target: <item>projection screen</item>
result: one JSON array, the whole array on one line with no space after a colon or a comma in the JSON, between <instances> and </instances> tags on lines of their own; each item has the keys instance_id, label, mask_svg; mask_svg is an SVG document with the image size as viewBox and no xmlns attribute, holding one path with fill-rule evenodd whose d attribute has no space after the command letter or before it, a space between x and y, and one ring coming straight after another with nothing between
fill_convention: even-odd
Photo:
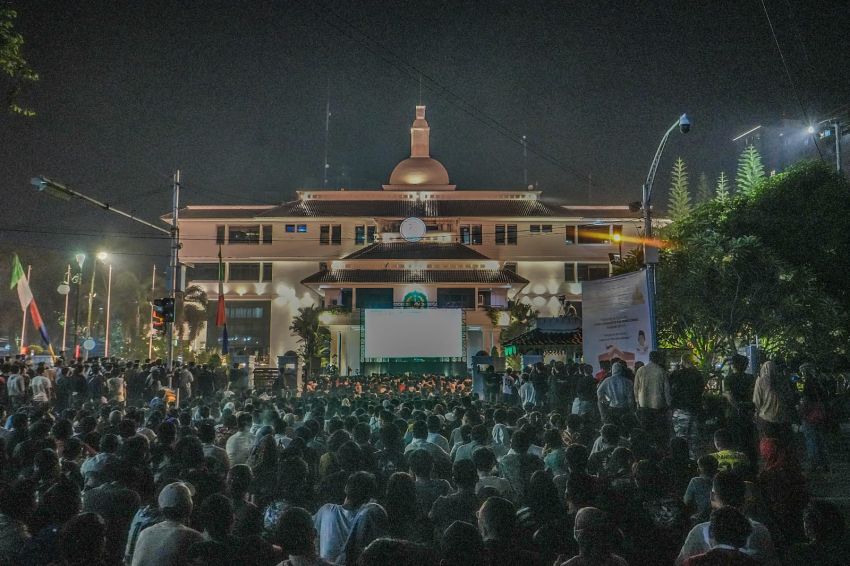
<instances>
[{"instance_id":1,"label":"projection screen","mask_svg":"<svg viewBox=\"0 0 850 566\"><path fill-rule=\"evenodd\" d=\"M462 333L463 318L461 309L443 309L431 308L419 309L364 309L365 358L459 358L463 356Z\"/></svg>"}]
</instances>

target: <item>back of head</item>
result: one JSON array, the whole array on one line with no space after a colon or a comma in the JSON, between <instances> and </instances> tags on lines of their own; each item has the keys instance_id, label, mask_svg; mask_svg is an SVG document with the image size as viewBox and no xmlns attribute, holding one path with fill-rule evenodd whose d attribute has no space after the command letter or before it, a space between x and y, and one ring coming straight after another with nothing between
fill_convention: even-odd
<instances>
[{"instance_id":1,"label":"back of head","mask_svg":"<svg viewBox=\"0 0 850 566\"><path fill-rule=\"evenodd\" d=\"M412 427L412 434L413 438L422 440L427 439L428 433L428 428L427 424L423 421L415 421Z\"/></svg>"},{"instance_id":2,"label":"back of head","mask_svg":"<svg viewBox=\"0 0 850 566\"><path fill-rule=\"evenodd\" d=\"M434 462L431 454L427 451L423 449L418 449L408 453L408 461L410 470L419 478L429 478L433 469Z\"/></svg>"},{"instance_id":3,"label":"back of head","mask_svg":"<svg viewBox=\"0 0 850 566\"><path fill-rule=\"evenodd\" d=\"M59 534L58 541L59 552L66 566L81 566L99 563L102 557L105 541L106 525L103 519L95 513L82 513L70 519L62 528Z\"/></svg>"},{"instance_id":4,"label":"back of head","mask_svg":"<svg viewBox=\"0 0 850 566\"><path fill-rule=\"evenodd\" d=\"M357 505L368 502L375 494L377 490L377 483L374 475L367 472L359 471L350 475L345 486L346 499Z\"/></svg>"},{"instance_id":5,"label":"back of head","mask_svg":"<svg viewBox=\"0 0 850 566\"><path fill-rule=\"evenodd\" d=\"M233 525L234 517L234 510L231 500L227 497L221 494L214 494L205 498L198 509L199 522L203 529L207 531L213 539L221 539L230 533Z\"/></svg>"},{"instance_id":6,"label":"back of head","mask_svg":"<svg viewBox=\"0 0 850 566\"><path fill-rule=\"evenodd\" d=\"M507 541L513 538L516 520L515 506L508 500L501 497L490 497L481 506L478 517L479 521L479 530L484 540L500 540Z\"/></svg>"},{"instance_id":7,"label":"back of head","mask_svg":"<svg viewBox=\"0 0 850 566\"><path fill-rule=\"evenodd\" d=\"M726 505L738 508L742 506L745 500L746 492L746 486L742 477L737 473L733 471L719 471L714 477L712 488L712 492L721 505Z\"/></svg>"},{"instance_id":8,"label":"back of head","mask_svg":"<svg viewBox=\"0 0 850 566\"><path fill-rule=\"evenodd\" d=\"M715 544L722 544L731 546L735 548L742 548L746 546L747 540L752 530L752 526L745 516L739 511L733 507L726 506L712 511L709 528L709 535Z\"/></svg>"},{"instance_id":9,"label":"back of head","mask_svg":"<svg viewBox=\"0 0 850 566\"><path fill-rule=\"evenodd\" d=\"M284 556L293 555L305 555L311 552L315 535L315 529L312 517L308 511L299 507L290 507L280 516L276 530L276 543L280 545Z\"/></svg>"},{"instance_id":10,"label":"back of head","mask_svg":"<svg viewBox=\"0 0 850 566\"><path fill-rule=\"evenodd\" d=\"M620 433L619 429L616 425L612 424L606 424L602 426L600 433L603 440L608 444L612 445L618 443L620 439Z\"/></svg>"},{"instance_id":11,"label":"back of head","mask_svg":"<svg viewBox=\"0 0 850 566\"><path fill-rule=\"evenodd\" d=\"M722 428L717 430L714 434L714 444L718 450L725 450L733 448L733 437L730 430Z\"/></svg>"},{"instance_id":12,"label":"back of head","mask_svg":"<svg viewBox=\"0 0 850 566\"><path fill-rule=\"evenodd\" d=\"M583 472L586 470L589 456L588 449L583 445L579 444L575 444L568 447L565 452L565 458L567 465L571 472Z\"/></svg>"},{"instance_id":13,"label":"back of head","mask_svg":"<svg viewBox=\"0 0 850 566\"><path fill-rule=\"evenodd\" d=\"M649 361L656 364L662 364L663 360L662 352L653 350L649 352Z\"/></svg>"},{"instance_id":14,"label":"back of head","mask_svg":"<svg viewBox=\"0 0 850 566\"><path fill-rule=\"evenodd\" d=\"M440 548L442 561L440 566L479 566L484 563L483 542L480 534L475 526L465 522L455 521L444 532L440 542Z\"/></svg>"},{"instance_id":15,"label":"back of head","mask_svg":"<svg viewBox=\"0 0 850 566\"><path fill-rule=\"evenodd\" d=\"M717 459L713 456L709 454L703 456L698 459L697 463L701 474L708 477L714 477L718 470L718 463Z\"/></svg>"},{"instance_id":16,"label":"back of head","mask_svg":"<svg viewBox=\"0 0 850 566\"><path fill-rule=\"evenodd\" d=\"M247 492L253 479L253 473L250 467L246 464L236 464L229 469L227 481L230 493L232 497L237 497L242 495Z\"/></svg>"},{"instance_id":17,"label":"back of head","mask_svg":"<svg viewBox=\"0 0 850 566\"><path fill-rule=\"evenodd\" d=\"M458 487L470 489L474 488L478 480L477 470L475 465L472 460L465 459L454 462L452 470L452 476L455 483Z\"/></svg>"},{"instance_id":18,"label":"back of head","mask_svg":"<svg viewBox=\"0 0 850 566\"><path fill-rule=\"evenodd\" d=\"M488 430L486 426L487 425L479 424L472 427L470 434L471 439L476 442L480 444L485 444L487 440L488 434Z\"/></svg>"},{"instance_id":19,"label":"back of head","mask_svg":"<svg viewBox=\"0 0 850 566\"><path fill-rule=\"evenodd\" d=\"M158 505L164 517L174 520L184 520L191 516L193 508L193 495L191 490L188 485L182 482L173 482L163 487L158 496Z\"/></svg>"},{"instance_id":20,"label":"back of head","mask_svg":"<svg viewBox=\"0 0 850 566\"><path fill-rule=\"evenodd\" d=\"M475 448L472 455L472 459L477 471L486 472L490 472L496 464L496 459L493 450L485 446Z\"/></svg>"}]
</instances>

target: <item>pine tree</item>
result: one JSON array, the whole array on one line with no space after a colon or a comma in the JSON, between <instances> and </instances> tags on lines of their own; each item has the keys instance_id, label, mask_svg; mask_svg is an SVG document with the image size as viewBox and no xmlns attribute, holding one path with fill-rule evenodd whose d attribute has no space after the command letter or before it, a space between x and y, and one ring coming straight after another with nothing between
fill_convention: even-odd
<instances>
[{"instance_id":1,"label":"pine tree","mask_svg":"<svg viewBox=\"0 0 850 566\"><path fill-rule=\"evenodd\" d=\"M731 198L729 184L728 180L724 172L721 172L717 180L714 199L721 204L727 204Z\"/></svg>"},{"instance_id":2,"label":"pine tree","mask_svg":"<svg viewBox=\"0 0 850 566\"><path fill-rule=\"evenodd\" d=\"M757 149L753 145L749 145L742 153L739 159L736 179L737 189L738 192L745 195L751 195L760 182L765 176L764 168L761 157Z\"/></svg>"},{"instance_id":3,"label":"pine tree","mask_svg":"<svg viewBox=\"0 0 850 566\"><path fill-rule=\"evenodd\" d=\"M701 204L707 202L711 200L713 196L712 190L709 184L706 174L702 172L699 177L697 189L697 202Z\"/></svg>"},{"instance_id":4,"label":"pine tree","mask_svg":"<svg viewBox=\"0 0 850 566\"><path fill-rule=\"evenodd\" d=\"M682 219L689 215L692 207L688 184L688 177L685 163L680 156L674 164L671 177L672 181L669 195L668 212L671 218L674 222Z\"/></svg>"}]
</instances>

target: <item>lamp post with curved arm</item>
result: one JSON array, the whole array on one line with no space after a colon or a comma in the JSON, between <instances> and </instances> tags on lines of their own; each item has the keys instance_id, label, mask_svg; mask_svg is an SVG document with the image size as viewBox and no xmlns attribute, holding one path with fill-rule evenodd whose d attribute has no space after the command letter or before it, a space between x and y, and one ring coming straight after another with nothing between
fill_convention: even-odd
<instances>
[{"instance_id":1,"label":"lamp post with curved arm","mask_svg":"<svg viewBox=\"0 0 850 566\"><path fill-rule=\"evenodd\" d=\"M647 270L648 302L650 313L651 348L656 351L658 347L656 321L655 274L655 266L658 261L658 252L657 247L652 245L651 200L653 184L661 156L671 133L677 128L684 134L690 131L691 124L687 114L682 114L670 127L663 136L653 159L645 182L642 189L642 205L644 225L644 260Z\"/></svg>"}]
</instances>

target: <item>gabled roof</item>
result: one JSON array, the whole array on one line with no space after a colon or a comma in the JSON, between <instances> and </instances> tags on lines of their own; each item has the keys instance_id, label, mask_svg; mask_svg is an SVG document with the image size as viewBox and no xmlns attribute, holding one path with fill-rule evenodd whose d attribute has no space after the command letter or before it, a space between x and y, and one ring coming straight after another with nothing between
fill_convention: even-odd
<instances>
[{"instance_id":1,"label":"gabled roof","mask_svg":"<svg viewBox=\"0 0 850 566\"><path fill-rule=\"evenodd\" d=\"M388 269L342 269L319 271L301 281L302 284L376 283L466 283L489 284L527 284L528 280L510 271L504 270L482 270L478 269L460 270L410 270Z\"/></svg>"},{"instance_id":2,"label":"gabled roof","mask_svg":"<svg viewBox=\"0 0 850 566\"><path fill-rule=\"evenodd\" d=\"M261 212L258 217L387 217L393 218L424 217L561 217L568 215L563 209L532 199L468 200L454 199L438 200L336 200L306 199L285 203L280 206Z\"/></svg>"},{"instance_id":3,"label":"gabled roof","mask_svg":"<svg viewBox=\"0 0 850 566\"><path fill-rule=\"evenodd\" d=\"M486 260L488 257L465 245L458 243L410 242L379 242L356 251L342 258L346 260L355 259L365 260L370 259L433 260Z\"/></svg>"}]
</instances>

